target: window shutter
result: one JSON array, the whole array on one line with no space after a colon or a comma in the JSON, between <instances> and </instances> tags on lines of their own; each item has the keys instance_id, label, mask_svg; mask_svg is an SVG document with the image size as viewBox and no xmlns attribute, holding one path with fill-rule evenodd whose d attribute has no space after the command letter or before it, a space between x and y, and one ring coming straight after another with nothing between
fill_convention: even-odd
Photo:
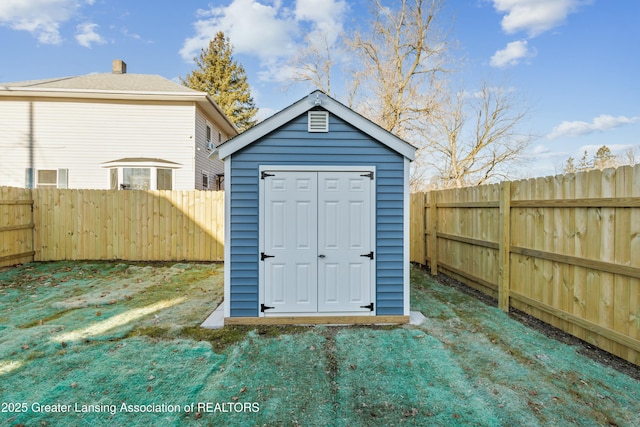
<instances>
[{"instance_id":1,"label":"window shutter","mask_svg":"<svg viewBox=\"0 0 640 427\"><path fill-rule=\"evenodd\" d=\"M62 189L67 189L68 187L68 169L58 169L57 186L57 188Z\"/></svg>"},{"instance_id":2,"label":"window shutter","mask_svg":"<svg viewBox=\"0 0 640 427\"><path fill-rule=\"evenodd\" d=\"M26 168L25 171L25 188L34 188L34 169L32 168Z\"/></svg>"},{"instance_id":3,"label":"window shutter","mask_svg":"<svg viewBox=\"0 0 640 427\"><path fill-rule=\"evenodd\" d=\"M328 121L329 115L328 111L321 111L316 110L308 112L308 132L328 132L329 125Z\"/></svg>"}]
</instances>

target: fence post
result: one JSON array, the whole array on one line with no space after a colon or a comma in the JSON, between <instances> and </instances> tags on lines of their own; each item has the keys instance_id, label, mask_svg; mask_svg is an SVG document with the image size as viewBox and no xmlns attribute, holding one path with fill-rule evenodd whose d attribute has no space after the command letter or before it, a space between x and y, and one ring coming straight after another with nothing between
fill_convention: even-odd
<instances>
[{"instance_id":1,"label":"fence post","mask_svg":"<svg viewBox=\"0 0 640 427\"><path fill-rule=\"evenodd\" d=\"M509 312L510 266L510 246L511 242L510 231L510 203L511 199L510 182L501 182L499 196L499 220L500 226L499 249L499 267L498 290L498 302L499 308L506 312Z\"/></svg>"},{"instance_id":2,"label":"fence post","mask_svg":"<svg viewBox=\"0 0 640 427\"><path fill-rule=\"evenodd\" d=\"M31 202L30 216L31 224L31 249L33 252L32 261L36 261L38 255L40 251L36 246L37 243L39 243L39 239L36 238L36 231L38 230L38 226L37 221L38 217L36 214L38 211L38 207L36 204L36 198L34 195L36 191L32 186L29 190L29 195Z\"/></svg>"},{"instance_id":3,"label":"fence post","mask_svg":"<svg viewBox=\"0 0 640 427\"><path fill-rule=\"evenodd\" d=\"M427 266L429 257L428 254L428 215L427 211L428 207L427 202L427 198L428 192L422 192L421 208L421 212L422 232L421 240L423 253L422 261L423 261L422 265Z\"/></svg>"},{"instance_id":4,"label":"fence post","mask_svg":"<svg viewBox=\"0 0 640 427\"><path fill-rule=\"evenodd\" d=\"M438 252L437 241L437 194L439 194L435 191L430 191L429 214L429 228L430 232L429 237L429 246L431 249L430 265L431 269L431 274L434 276L438 274L438 265L437 256Z\"/></svg>"}]
</instances>

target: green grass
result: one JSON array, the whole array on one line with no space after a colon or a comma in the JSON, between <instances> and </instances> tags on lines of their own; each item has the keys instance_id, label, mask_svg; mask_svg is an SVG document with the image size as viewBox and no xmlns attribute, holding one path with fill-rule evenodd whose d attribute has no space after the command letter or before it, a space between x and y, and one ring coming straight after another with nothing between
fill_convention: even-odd
<instances>
[{"instance_id":1,"label":"green grass","mask_svg":"<svg viewBox=\"0 0 640 427\"><path fill-rule=\"evenodd\" d=\"M235 326L211 331L197 326L222 302L222 264L58 262L26 265L0 272L0 391L3 403L27 404L27 412L0 412L0 425L187 425L350 426L439 425L585 425L640 426L640 382L579 355L576 349L553 340L510 319L506 314L454 289L439 284L420 270L412 269L412 309L422 311L428 318L420 327ZM73 411L60 413L37 411L37 405L71 405ZM126 412L133 405L155 405L156 412ZM89 404L100 411L75 412Z\"/></svg>"}]
</instances>

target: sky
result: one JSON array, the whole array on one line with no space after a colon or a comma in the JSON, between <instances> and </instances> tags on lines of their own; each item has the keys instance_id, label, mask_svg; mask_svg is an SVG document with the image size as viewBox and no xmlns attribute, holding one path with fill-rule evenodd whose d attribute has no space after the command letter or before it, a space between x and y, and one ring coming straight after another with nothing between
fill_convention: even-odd
<instances>
[{"instance_id":1,"label":"sky","mask_svg":"<svg viewBox=\"0 0 640 427\"><path fill-rule=\"evenodd\" d=\"M620 155L630 148L640 147L640 77L640 1L633 0L448 0L438 18L459 63L457 77L471 93L485 81L506 85L522 102L521 107L528 110L526 130L537 136L526 154L530 161L519 177L547 176L561 172L563 162L570 156L579 159L586 149L590 156L604 144ZM129 73L158 74L177 82L194 68L193 59L217 31L224 31L234 47L234 58L245 68L260 118L265 118L298 100L315 88L301 84L292 85L288 62L309 33L325 32L330 44L340 32L366 28L370 15L370 0L215 0L211 1L113 0L0 0L0 82L8 82L110 72L112 59L124 59ZM397 2L388 0L384 4L392 5Z\"/></svg>"}]
</instances>

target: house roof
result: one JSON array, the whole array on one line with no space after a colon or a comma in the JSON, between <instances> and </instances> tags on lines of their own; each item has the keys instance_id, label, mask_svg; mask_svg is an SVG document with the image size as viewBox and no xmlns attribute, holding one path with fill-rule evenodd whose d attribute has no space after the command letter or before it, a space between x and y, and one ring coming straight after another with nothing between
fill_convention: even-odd
<instances>
[{"instance_id":1,"label":"house roof","mask_svg":"<svg viewBox=\"0 0 640 427\"><path fill-rule=\"evenodd\" d=\"M319 90L317 90L253 127L227 141L218 147L219 158L223 159L249 145L304 113L316 107L320 107L339 117L366 134L392 149L410 160L414 160L416 147L387 131Z\"/></svg>"},{"instance_id":2,"label":"house roof","mask_svg":"<svg viewBox=\"0 0 640 427\"><path fill-rule=\"evenodd\" d=\"M179 163L158 158L150 158L138 157L136 158L123 158L115 160L101 163L101 166L106 168L117 167L130 167L132 164L150 166L156 166L161 167L176 168L183 165Z\"/></svg>"},{"instance_id":3,"label":"house roof","mask_svg":"<svg viewBox=\"0 0 640 427\"><path fill-rule=\"evenodd\" d=\"M7 83L0 83L0 87L4 86L8 87L40 89L68 89L116 91L141 92L168 92L198 94L201 93L174 82L158 75L140 74L133 74L95 73L85 75Z\"/></svg>"},{"instance_id":4,"label":"house roof","mask_svg":"<svg viewBox=\"0 0 640 427\"><path fill-rule=\"evenodd\" d=\"M219 124L224 132L230 135L237 135L238 130L220 108L207 93L193 90L158 75L140 74L133 74L95 73L86 75L16 82L0 83L0 98L5 97L57 98L131 100L195 102Z\"/></svg>"}]
</instances>

